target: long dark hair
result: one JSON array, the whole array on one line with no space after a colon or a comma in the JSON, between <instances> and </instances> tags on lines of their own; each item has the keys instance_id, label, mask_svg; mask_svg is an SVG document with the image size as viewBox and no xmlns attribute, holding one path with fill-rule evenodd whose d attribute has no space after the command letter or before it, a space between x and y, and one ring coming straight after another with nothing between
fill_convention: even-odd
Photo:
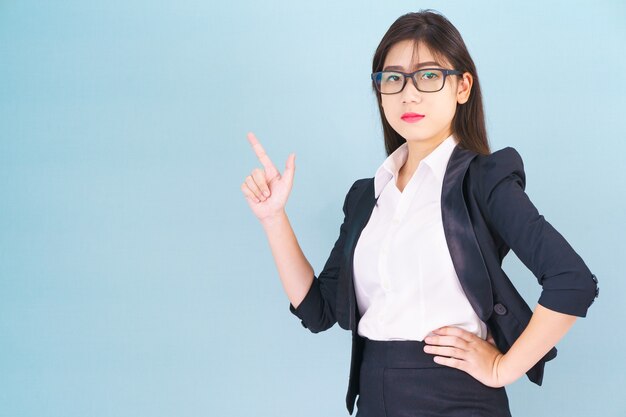
<instances>
[{"instance_id":1,"label":"long dark hair","mask_svg":"<svg viewBox=\"0 0 626 417\"><path fill-rule=\"evenodd\" d=\"M398 18L390 27L383 37L373 57L372 72L382 71L386 56L391 47L399 41L414 40L416 49L419 42L428 48L437 60L441 62L443 58L452 65L452 68L464 72L469 72L473 78L473 84L469 99L465 104L457 104L456 112L452 122L452 132L459 142L459 147L465 148L481 154L491 154L487 136L480 84L475 65L459 32L446 17L431 9L427 9L412 13L408 13ZM406 140L395 131L386 120L382 106L381 97L372 80L372 87L376 95L383 129L386 152L388 156L406 141Z\"/></svg>"}]
</instances>

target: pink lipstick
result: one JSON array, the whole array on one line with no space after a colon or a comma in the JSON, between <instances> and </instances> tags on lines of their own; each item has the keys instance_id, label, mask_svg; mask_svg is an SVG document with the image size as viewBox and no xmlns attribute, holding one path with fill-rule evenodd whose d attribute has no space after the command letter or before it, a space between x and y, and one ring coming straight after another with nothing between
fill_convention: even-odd
<instances>
[{"instance_id":1,"label":"pink lipstick","mask_svg":"<svg viewBox=\"0 0 626 417\"><path fill-rule=\"evenodd\" d=\"M420 114L410 112L408 113L404 113L401 117L402 120L409 123L414 123L419 121L423 119L425 116Z\"/></svg>"}]
</instances>

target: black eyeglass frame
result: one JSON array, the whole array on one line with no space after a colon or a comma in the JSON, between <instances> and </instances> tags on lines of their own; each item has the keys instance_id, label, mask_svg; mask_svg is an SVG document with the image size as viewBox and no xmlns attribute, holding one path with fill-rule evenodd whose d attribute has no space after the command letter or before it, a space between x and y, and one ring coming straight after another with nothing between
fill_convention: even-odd
<instances>
[{"instance_id":1,"label":"black eyeglass frame","mask_svg":"<svg viewBox=\"0 0 626 417\"><path fill-rule=\"evenodd\" d=\"M440 68L423 68L410 73L406 73L399 71L395 70L383 71L376 72L371 74L371 78L377 91L382 94L388 95L397 94L401 93L404 89L406 85L408 79L411 78L416 89L421 92L432 93L437 92L442 90L445 85L446 77L450 75L460 75L464 73L457 70L446 69ZM431 91L426 91L420 90L417 84L417 80L413 77L419 72L426 71L428 70L437 70L443 72L443 80L441 88L439 90ZM379 85L376 81L375 77L379 74L385 73L383 72L392 72L404 75L404 82L401 88L398 92L394 93L384 93L380 90Z\"/></svg>"}]
</instances>

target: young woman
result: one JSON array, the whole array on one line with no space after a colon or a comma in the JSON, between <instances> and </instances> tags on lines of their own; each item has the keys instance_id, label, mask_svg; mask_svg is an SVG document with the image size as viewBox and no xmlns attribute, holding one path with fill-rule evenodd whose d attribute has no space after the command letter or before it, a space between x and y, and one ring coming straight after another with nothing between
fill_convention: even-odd
<instances>
[{"instance_id":1,"label":"young woman","mask_svg":"<svg viewBox=\"0 0 626 417\"><path fill-rule=\"evenodd\" d=\"M458 31L444 16L429 10L401 15L387 31L374 54L372 83L378 102L388 157L371 177L355 181L343 202L344 220L337 240L322 271L318 277L300 249L284 209L294 178L295 154L289 156L282 176L251 132L247 136L264 169L255 169L240 187L248 203L266 231L292 313L299 317L304 327L317 334L337 323L353 333L352 357L346 405L351 415L357 394L357 417L428 416L511 416L505 386L526 374L530 380L541 386L545 362L557 356L555 346L579 317L584 317L598 294L597 279L565 239L545 220L525 194L525 178L521 156L510 146L491 154L486 133L480 86L476 68ZM533 273L543 289L533 313L500 267L510 248Z\"/></svg>"}]
</instances>

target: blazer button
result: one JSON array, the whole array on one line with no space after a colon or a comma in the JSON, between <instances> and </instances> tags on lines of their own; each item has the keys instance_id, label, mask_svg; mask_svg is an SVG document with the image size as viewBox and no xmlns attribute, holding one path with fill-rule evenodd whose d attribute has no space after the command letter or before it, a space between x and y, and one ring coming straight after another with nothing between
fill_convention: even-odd
<instances>
[{"instance_id":1,"label":"blazer button","mask_svg":"<svg viewBox=\"0 0 626 417\"><path fill-rule=\"evenodd\" d=\"M504 304L498 303L494 305L494 311L499 315L503 315L507 313L507 308L503 305Z\"/></svg>"}]
</instances>

